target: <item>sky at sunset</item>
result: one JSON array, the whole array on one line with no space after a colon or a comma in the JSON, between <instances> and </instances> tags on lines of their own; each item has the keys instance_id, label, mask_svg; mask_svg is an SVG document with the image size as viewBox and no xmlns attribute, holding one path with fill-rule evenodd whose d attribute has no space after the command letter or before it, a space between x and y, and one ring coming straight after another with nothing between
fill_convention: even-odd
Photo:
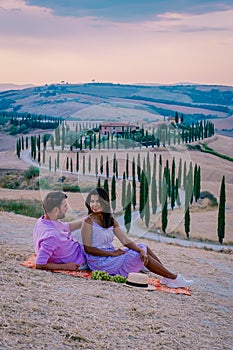
<instances>
[{"instance_id":1,"label":"sky at sunset","mask_svg":"<svg viewBox=\"0 0 233 350\"><path fill-rule=\"evenodd\" d=\"M208 84L233 85L233 5L232 0L213 1L157 0L150 1L146 0L26 0L0 0L0 83L32 84L40 85L64 81L71 83L82 83L91 81L121 83L152 83L169 84L181 82L187 82Z\"/></svg>"}]
</instances>

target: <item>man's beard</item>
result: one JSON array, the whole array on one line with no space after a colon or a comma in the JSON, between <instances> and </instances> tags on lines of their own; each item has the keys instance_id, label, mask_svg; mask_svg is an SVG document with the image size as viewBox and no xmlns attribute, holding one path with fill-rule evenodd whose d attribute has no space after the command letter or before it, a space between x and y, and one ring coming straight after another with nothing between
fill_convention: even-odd
<instances>
[{"instance_id":1,"label":"man's beard","mask_svg":"<svg viewBox=\"0 0 233 350\"><path fill-rule=\"evenodd\" d=\"M65 216L65 214L60 212L59 211L58 218L59 219L63 219Z\"/></svg>"}]
</instances>

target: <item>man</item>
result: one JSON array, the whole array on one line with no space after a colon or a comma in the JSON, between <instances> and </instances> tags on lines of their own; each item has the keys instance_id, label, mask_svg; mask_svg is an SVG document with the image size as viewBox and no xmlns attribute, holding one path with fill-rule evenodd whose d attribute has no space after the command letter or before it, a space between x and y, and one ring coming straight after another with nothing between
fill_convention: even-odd
<instances>
[{"instance_id":1,"label":"man","mask_svg":"<svg viewBox=\"0 0 233 350\"><path fill-rule=\"evenodd\" d=\"M74 271L82 268L81 265L86 263L85 253L82 245L71 238L71 231L81 228L82 221L78 220L67 223L65 223L59 220L64 218L68 208L66 200L67 196L65 193L58 191L48 193L43 202L43 205L45 213L42 217L38 219L33 232L33 238L36 257L36 268L40 269L49 270L60 269Z\"/></svg>"}]
</instances>

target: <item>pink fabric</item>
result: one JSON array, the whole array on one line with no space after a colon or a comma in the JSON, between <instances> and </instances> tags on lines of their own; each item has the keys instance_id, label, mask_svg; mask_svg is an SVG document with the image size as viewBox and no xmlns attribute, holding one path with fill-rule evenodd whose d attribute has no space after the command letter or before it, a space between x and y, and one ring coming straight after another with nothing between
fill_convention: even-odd
<instances>
[{"instance_id":1,"label":"pink fabric","mask_svg":"<svg viewBox=\"0 0 233 350\"><path fill-rule=\"evenodd\" d=\"M86 262L83 246L79 243L73 240L71 236L71 232L68 224L58 221L46 220L43 215L40 219L38 219L33 232L33 240L34 244L35 252L37 256L36 260L36 264L57 263L62 263L73 262L78 264L82 264Z\"/></svg>"},{"instance_id":2,"label":"pink fabric","mask_svg":"<svg viewBox=\"0 0 233 350\"><path fill-rule=\"evenodd\" d=\"M168 288L167 286L163 285L160 284L160 280L158 279L153 278L149 277L148 282L149 284L154 286L156 290L174 294L184 294L190 296L191 296L190 289L189 287L183 288ZM86 278L87 279L91 279L92 277L91 271L81 270L83 271L77 271L57 270L53 270L50 272L55 272L59 273L66 274L76 277ZM26 266L30 268L35 269L35 264L36 256L34 255L28 258L28 259L21 263L21 265Z\"/></svg>"}]
</instances>

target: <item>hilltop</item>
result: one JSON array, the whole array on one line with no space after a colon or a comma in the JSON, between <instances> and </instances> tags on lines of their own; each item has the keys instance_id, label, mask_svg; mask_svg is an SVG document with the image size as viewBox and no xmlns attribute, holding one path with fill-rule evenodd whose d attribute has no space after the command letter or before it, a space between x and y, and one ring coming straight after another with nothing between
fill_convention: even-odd
<instances>
[{"instance_id":1,"label":"hilltop","mask_svg":"<svg viewBox=\"0 0 233 350\"><path fill-rule=\"evenodd\" d=\"M22 113L30 113L61 117L76 120L111 120L122 121L122 120L151 122L168 117L174 117L175 112L183 114L187 122L203 119L217 120L224 122L232 116L233 112L232 102L233 96L233 87L228 86L184 84L185 85L128 85L104 83L70 84L55 84L25 88L18 90L11 90L0 92L0 110L4 111ZM226 127L228 130L232 129L232 124Z\"/></svg>"}]
</instances>

